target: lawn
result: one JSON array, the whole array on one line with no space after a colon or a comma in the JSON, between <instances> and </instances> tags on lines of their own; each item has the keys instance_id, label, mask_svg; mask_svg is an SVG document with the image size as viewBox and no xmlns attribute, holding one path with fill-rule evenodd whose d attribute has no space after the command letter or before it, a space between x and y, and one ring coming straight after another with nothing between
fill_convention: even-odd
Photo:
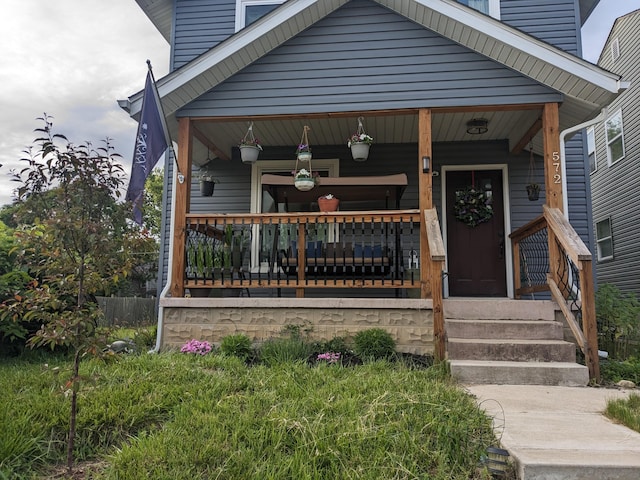
<instances>
[{"instance_id":1,"label":"lawn","mask_svg":"<svg viewBox=\"0 0 640 480\"><path fill-rule=\"evenodd\" d=\"M352 366L285 362L269 366L261 364L248 365L238 358L217 354L197 355L174 353L116 356L112 361L86 360L81 367L86 379L79 394L78 429L75 453L83 478L102 479L348 479L473 479L488 478L476 466L486 448L495 443L490 422L470 397L450 382L444 366L417 369L400 362L374 361ZM3 393L0 411L0 478L50 478L64 465L69 402L64 386L70 363L62 357L38 356L30 359L4 360L0 366L0 388Z\"/></svg>"}]
</instances>

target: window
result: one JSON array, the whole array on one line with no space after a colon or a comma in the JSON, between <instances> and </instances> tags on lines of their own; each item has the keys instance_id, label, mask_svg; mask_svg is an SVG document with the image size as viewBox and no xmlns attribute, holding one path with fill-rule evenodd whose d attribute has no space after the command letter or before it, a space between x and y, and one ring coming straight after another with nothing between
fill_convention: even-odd
<instances>
[{"instance_id":1,"label":"window","mask_svg":"<svg viewBox=\"0 0 640 480\"><path fill-rule=\"evenodd\" d=\"M611 51L612 61L616 61L620 56L620 47L618 38L615 38L611 45Z\"/></svg>"},{"instance_id":2,"label":"window","mask_svg":"<svg viewBox=\"0 0 640 480\"><path fill-rule=\"evenodd\" d=\"M611 224L610 218L609 218L596 223L596 231L597 253L598 259L599 261L613 259L613 242Z\"/></svg>"},{"instance_id":3,"label":"window","mask_svg":"<svg viewBox=\"0 0 640 480\"><path fill-rule=\"evenodd\" d=\"M290 175L296 164L296 160L263 161L259 160L252 165L251 192L251 203L250 208L252 213L273 212L284 212L284 204L275 204L272 197L262 189L261 178L264 173L268 173ZM261 265L261 259L269 257L261 252L266 246L261 244L265 239L274 238L273 231L271 235L266 234L260 235L259 228L256 224L252 235L251 260L252 271L268 271L268 265ZM313 171L318 172L322 176L339 177L339 159L313 159ZM308 206L290 204L288 208L292 211L303 211L308 210ZM283 229L287 228L281 225L278 239L285 239L290 237ZM330 232L316 232L320 236L331 237L336 234ZM284 244L279 244L278 249L289 247Z\"/></svg>"},{"instance_id":4,"label":"window","mask_svg":"<svg viewBox=\"0 0 640 480\"><path fill-rule=\"evenodd\" d=\"M236 31L238 31L254 22L270 12L286 1L284 0L236 0Z\"/></svg>"},{"instance_id":5,"label":"window","mask_svg":"<svg viewBox=\"0 0 640 480\"><path fill-rule=\"evenodd\" d=\"M499 0L457 0L461 3L479 11L495 18L500 18L500 4Z\"/></svg>"},{"instance_id":6,"label":"window","mask_svg":"<svg viewBox=\"0 0 640 480\"><path fill-rule=\"evenodd\" d=\"M587 140L588 154L590 169L590 173L594 173L597 169L596 151L595 134L595 128L590 126L587 130Z\"/></svg>"},{"instance_id":7,"label":"window","mask_svg":"<svg viewBox=\"0 0 640 480\"><path fill-rule=\"evenodd\" d=\"M625 155L623 129L623 122L621 109L608 118L605 124L605 128L607 144L608 161L609 165L613 164L622 159Z\"/></svg>"}]
</instances>

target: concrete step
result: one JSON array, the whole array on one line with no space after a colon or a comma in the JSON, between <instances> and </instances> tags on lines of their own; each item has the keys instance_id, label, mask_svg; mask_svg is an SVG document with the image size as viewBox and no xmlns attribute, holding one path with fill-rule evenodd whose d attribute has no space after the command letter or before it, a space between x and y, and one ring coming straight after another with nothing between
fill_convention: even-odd
<instances>
[{"instance_id":1,"label":"concrete step","mask_svg":"<svg viewBox=\"0 0 640 480\"><path fill-rule=\"evenodd\" d=\"M539 300L517 300L502 298L449 298L443 300L443 308L446 319L464 319L468 320L477 319L500 319L507 320L511 319L530 320L546 320L553 321L555 318L555 303L551 301Z\"/></svg>"},{"instance_id":2,"label":"concrete step","mask_svg":"<svg viewBox=\"0 0 640 480\"><path fill-rule=\"evenodd\" d=\"M505 340L448 338L447 345L447 352L449 360L483 360L506 361L521 361L526 362L530 361L545 362L575 362L575 344L558 340L527 340L511 339Z\"/></svg>"},{"instance_id":3,"label":"concrete step","mask_svg":"<svg viewBox=\"0 0 640 480\"><path fill-rule=\"evenodd\" d=\"M471 384L522 385L585 386L589 380L587 367L576 363L568 362L529 362L507 361L457 360L450 360L449 363L452 376L461 383Z\"/></svg>"},{"instance_id":4,"label":"concrete step","mask_svg":"<svg viewBox=\"0 0 640 480\"><path fill-rule=\"evenodd\" d=\"M446 319L445 324L448 337L470 339L474 338L495 339L551 340L563 340L563 327L559 322L543 320L477 320L455 319Z\"/></svg>"}]
</instances>

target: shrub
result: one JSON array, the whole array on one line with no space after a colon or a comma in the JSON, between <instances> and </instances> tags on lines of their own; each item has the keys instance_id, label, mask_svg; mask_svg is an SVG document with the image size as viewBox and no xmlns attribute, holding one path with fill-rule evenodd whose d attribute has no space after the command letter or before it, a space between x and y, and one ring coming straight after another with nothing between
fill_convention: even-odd
<instances>
[{"instance_id":1,"label":"shrub","mask_svg":"<svg viewBox=\"0 0 640 480\"><path fill-rule=\"evenodd\" d=\"M205 355L211 351L212 347L210 343L206 341L199 341L196 339L192 339L183 345L180 351L183 353L197 354L201 355Z\"/></svg>"},{"instance_id":2,"label":"shrub","mask_svg":"<svg viewBox=\"0 0 640 480\"><path fill-rule=\"evenodd\" d=\"M228 356L234 356L246 360L250 359L253 355L253 351L251 339L246 334L233 334L223 338L221 342L220 349L222 353Z\"/></svg>"},{"instance_id":3,"label":"shrub","mask_svg":"<svg viewBox=\"0 0 640 480\"><path fill-rule=\"evenodd\" d=\"M357 333L354 339L354 347L355 353L363 359L372 360L391 358L395 352L395 342L389 333L382 329L375 328L373 329L363 330Z\"/></svg>"},{"instance_id":4,"label":"shrub","mask_svg":"<svg viewBox=\"0 0 640 480\"><path fill-rule=\"evenodd\" d=\"M596 293L595 298L599 337L602 348L610 352L610 358L624 359L629 353L629 340L637 340L640 336L640 302L634 294L621 292L616 286L609 284L602 284Z\"/></svg>"},{"instance_id":5,"label":"shrub","mask_svg":"<svg viewBox=\"0 0 640 480\"><path fill-rule=\"evenodd\" d=\"M263 343L260 349L260 358L262 362L268 366L272 366L278 364L299 361L305 361L313 351L312 346L299 337L293 336L289 338L276 338L270 339Z\"/></svg>"},{"instance_id":6,"label":"shrub","mask_svg":"<svg viewBox=\"0 0 640 480\"><path fill-rule=\"evenodd\" d=\"M601 362L601 374L604 380L616 383L621 380L627 380L632 381L637 384L640 384L640 359L638 358L631 357L624 361L607 360Z\"/></svg>"}]
</instances>

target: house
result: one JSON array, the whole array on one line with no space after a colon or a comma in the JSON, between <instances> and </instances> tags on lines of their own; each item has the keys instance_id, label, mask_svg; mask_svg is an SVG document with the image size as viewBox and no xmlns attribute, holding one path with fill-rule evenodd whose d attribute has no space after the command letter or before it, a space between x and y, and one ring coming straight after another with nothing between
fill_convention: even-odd
<instances>
[{"instance_id":1,"label":"house","mask_svg":"<svg viewBox=\"0 0 640 480\"><path fill-rule=\"evenodd\" d=\"M640 74L640 41L637 34L640 28L640 9L616 19L597 63L604 69L618 72L634 84L610 104L605 119L587 129L589 164L591 178L595 243L594 253L597 263L597 279L599 284L608 283L615 285L623 291L640 295L640 283L637 273L640 269L640 242L637 226L640 221L640 199L637 194L640 177L640 146L638 139L640 132L640 91L634 81Z\"/></svg>"},{"instance_id":2,"label":"house","mask_svg":"<svg viewBox=\"0 0 640 480\"><path fill-rule=\"evenodd\" d=\"M598 375L591 255L591 212L581 124L597 116L624 88L620 77L580 59L580 27L598 0L288 0L136 0L171 45L172 72L156 83L178 156L168 158L163 253L159 347L175 347L192 337L215 340L240 330L259 340L279 331L284 324L311 322L316 336L345 336L359 329L380 326L395 334L400 349L451 358L453 338L446 331L447 310L462 315L454 299L485 298L484 306L469 300L471 310L499 307L496 315L539 316L531 302L548 305L552 297L585 354L591 377ZM346 142L354 133L364 133L374 138L366 161L354 160ZM264 147L255 163L242 162L238 142L256 136ZM292 174L303 169L317 173L320 182L307 192L295 189ZM212 171L218 182L211 197L199 195L198 174ZM318 197L329 193L341 200L339 211L319 212ZM135 118L140 114L141 91L119 104ZM298 144L312 145L312 165L297 159ZM539 185L539 199L528 200L527 183Z\"/></svg>"}]
</instances>

